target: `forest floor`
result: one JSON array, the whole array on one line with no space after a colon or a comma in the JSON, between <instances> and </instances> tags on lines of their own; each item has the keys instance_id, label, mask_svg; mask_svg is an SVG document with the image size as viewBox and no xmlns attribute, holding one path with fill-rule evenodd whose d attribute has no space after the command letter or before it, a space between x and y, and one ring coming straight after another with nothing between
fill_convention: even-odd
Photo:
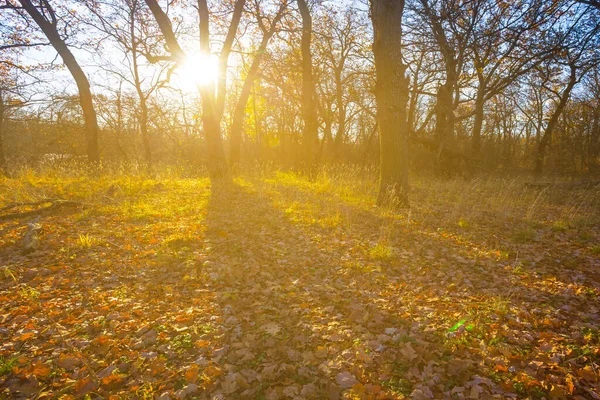
<instances>
[{"instance_id":1,"label":"forest floor","mask_svg":"<svg viewBox=\"0 0 600 400\"><path fill-rule=\"evenodd\" d=\"M519 179L441 180L414 178L410 211L374 207L376 188L373 173L341 171L321 174L314 182L288 172L262 172L236 178L233 186L211 189L208 179L61 176L29 174L0 181L0 207L54 197L82 202L51 209L39 217L0 220L0 398L18 398L273 399L353 398L474 399L534 398L600 399L600 190L592 189L529 188ZM32 220L41 225L38 248L24 255L23 242ZM29 205L3 209L0 215L31 210Z\"/></svg>"}]
</instances>

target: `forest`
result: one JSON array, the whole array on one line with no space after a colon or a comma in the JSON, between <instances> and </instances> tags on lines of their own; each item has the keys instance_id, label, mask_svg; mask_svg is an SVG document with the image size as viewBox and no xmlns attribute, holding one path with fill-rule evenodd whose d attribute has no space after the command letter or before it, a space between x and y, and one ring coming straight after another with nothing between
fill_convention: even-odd
<instances>
[{"instance_id":1,"label":"forest","mask_svg":"<svg viewBox=\"0 0 600 400\"><path fill-rule=\"evenodd\" d=\"M600 399L600 0L0 0L0 399Z\"/></svg>"}]
</instances>

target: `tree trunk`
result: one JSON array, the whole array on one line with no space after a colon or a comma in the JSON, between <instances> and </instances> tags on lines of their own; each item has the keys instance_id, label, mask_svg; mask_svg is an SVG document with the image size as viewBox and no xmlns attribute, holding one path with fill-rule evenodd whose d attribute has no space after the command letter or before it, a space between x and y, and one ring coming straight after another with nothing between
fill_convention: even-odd
<instances>
[{"instance_id":1,"label":"tree trunk","mask_svg":"<svg viewBox=\"0 0 600 400\"><path fill-rule=\"evenodd\" d=\"M453 92L454 83L448 79L444 84L439 87L437 95L436 108L436 133L437 139L441 144L446 145L452 138L454 133Z\"/></svg>"},{"instance_id":2,"label":"tree trunk","mask_svg":"<svg viewBox=\"0 0 600 400\"><path fill-rule=\"evenodd\" d=\"M409 131L407 123L408 81L405 76L406 67L402 61L402 31L401 26L404 4L404 0L370 0L370 9L374 32L373 50L375 59L377 85L376 90L377 111L380 134L380 176L378 200L379 205L387 203L402 206L408 206L408 193L409 189L408 178L408 143Z\"/></svg>"},{"instance_id":3,"label":"tree trunk","mask_svg":"<svg viewBox=\"0 0 600 400\"><path fill-rule=\"evenodd\" d=\"M148 130L148 111L147 104L145 96L141 95L140 98L140 129L144 148L145 158L146 163L149 170L152 166L153 161L152 158L152 154Z\"/></svg>"},{"instance_id":4,"label":"tree trunk","mask_svg":"<svg viewBox=\"0 0 600 400\"><path fill-rule=\"evenodd\" d=\"M201 88L200 93L202 101L202 121L207 150L207 168L212 182L230 178L224 153L220 122L222 114L222 104L224 104L224 91L220 91L218 100L215 95L215 87L214 83ZM185 59L185 54L176 39L170 20L155 0L145 0L158 24L163 35L168 49L174 60L181 64ZM199 45L201 54L207 58L210 54L210 41L209 14L207 0L198 0L198 9L200 38ZM234 13L219 60L220 70L226 70L228 57L237 29L244 3L244 0L237 0L235 4ZM219 87L225 78L225 74L220 75Z\"/></svg>"},{"instance_id":5,"label":"tree trunk","mask_svg":"<svg viewBox=\"0 0 600 400\"><path fill-rule=\"evenodd\" d=\"M217 118L221 121L224 110L227 87L227 73L228 61L231 50L244 9L246 0L236 0L232 17L225 41L219 55L219 79L217 93L217 107L216 105Z\"/></svg>"},{"instance_id":6,"label":"tree trunk","mask_svg":"<svg viewBox=\"0 0 600 400\"><path fill-rule=\"evenodd\" d=\"M6 108L4 102L3 90L0 90L0 175L6 175L7 172L6 167L7 167L4 149L3 138L4 133L3 129L4 125L4 120Z\"/></svg>"},{"instance_id":7,"label":"tree trunk","mask_svg":"<svg viewBox=\"0 0 600 400\"><path fill-rule=\"evenodd\" d=\"M480 153L481 147L481 134L483 125L484 115L485 97L484 99L485 90L484 85L481 79L480 80L479 85L476 97L475 106L474 124L473 126L471 148L473 157L478 157Z\"/></svg>"},{"instance_id":8,"label":"tree trunk","mask_svg":"<svg viewBox=\"0 0 600 400\"><path fill-rule=\"evenodd\" d=\"M303 128L303 137L305 152L305 161L307 164L307 168L312 169L315 162L318 150L318 126L316 105L315 101L316 93L313 76L312 65L311 43L312 37L312 18L306 0L298 0L299 10L301 14L302 22L301 54L302 54L302 113L304 125Z\"/></svg>"},{"instance_id":9,"label":"tree trunk","mask_svg":"<svg viewBox=\"0 0 600 400\"><path fill-rule=\"evenodd\" d=\"M570 74L569 81L566 88L560 96L559 103L553 113L539 142L538 150L536 156L534 171L535 175L539 177L543 172L544 162L547 151L551 141L553 132L563 111L566 106L573 88L577 83L577 68L574 64L570 64Z\"/></svg>"},{"instance_id":10,"label":"tree trunk","mask_svg":"<svg viewBox=\"0 0 600 400\"><path fill-rule=\"evenodd\" d=\"M600 106L596 105L593 112L593 121L589 139L589 142L587 150L588 167L590 170L590 172L596 172L598 168L598 156L600 152Z\"/></svg>"},{"instance_id":11,"label":"tree trunk","mask_svg":"<svg viewBox=\"0 0 600 400\"><path fill-rule=\"evenodd\" d=\"M135 16L137 4L135 4L130 16L130 30L132 61L132 66L134 78L134 82L140 105L140 114L139 118L140 128L144 150L146 164L148 169L150 170L152 166L152 155L148 131L148 115L147 98L142 87L142 81L139 74L138 57L138 40L135 31Z\"/></svg>"},{"instance_id":12,"label":"tree trunk","mask_svg":"<svg viewBox=\"0 0 600 400\"><path fill-rule=\"evenodd\" d=\"M342 72L343 64L341 64L339 68L335 71L336 93L336 105L338 114L338 118L337 122L338 124L338 128L335 136L334 147L334 153L336 157L340 157L346 128L346 104L344 103L342 79Z\"/></svg>"},{"instance_id":13,"label":"tree trunk","mask_svg":"<svg viewBox=\"0 0 600 400\"><path fill-rule=\"evenodd\" d=\"M215 95L215 86L213 82L200 88L200 93L202 100L202 120L206 143L207 151L207 162L210 178L212 182L216 182L230 178L225 156L220 124L220 117L218 113ZM200 50L201 54L208 58L210 54L210 41L209 18L208 6L206 0L198 0L199 25L200 35Z\"/></svg>"},{"instance_id":14,"label":"tree trunk","mask_svg":"<svg viewBox=\"0 0 600 400\"><path fill-rule=\"evenodd\" d=\"M86 131L87 156L90 163L95 164L99 163L98 131L99 131L96 114L93 104L93 99L88 79L68 47L59 34L57 29L54 11L48 8L47 11L53 22L48 21L32 3L30 0L19 0L23 8L32 18L42 31L54 48L62 58L64 63L76 82L78 88L80 101L84 116Z\"/></svg>"},{"instance_id":15,"label":"tree trunk","mask_svg":"<svg viewBox=\"0 0 600 400\"><path fill-rule=\"evenodd\" d=\"M241 93L235 108L233 118L230 135L230 165L237 166L240 161L240 154L243 130L244 130L244 121L246 114L246 108L261 61L270 40L277 28L277 24L283 15L283 5L273 20L269 29L264 34L258 49L250 67L242 87Z\"/></svg>"}]
</instances>

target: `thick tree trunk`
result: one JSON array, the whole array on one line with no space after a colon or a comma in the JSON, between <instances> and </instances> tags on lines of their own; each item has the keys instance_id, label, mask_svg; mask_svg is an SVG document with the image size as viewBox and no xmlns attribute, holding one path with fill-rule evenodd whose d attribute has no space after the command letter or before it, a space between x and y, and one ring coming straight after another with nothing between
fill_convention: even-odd
<instances>
[{"instance_id":1,"label":"thick tree trunk","mask_svg":"<svg viewBox=\"0 0 600 400\"><path fill-rule=\"evenodd\" d=\"M220 124L220 117L218 113L215 94L215 86L213 82L199 89L202 100L202 120L206 143L207 151L207 163L210 177L212 182L216 182L230 179L229 169L228 169L223 146L223 142ZM201 54L208 58L210 54L210 41L209 18L208 6L206 0L198 0L199 25L200 35L200 50Z\"/></svg>"},{"instance_id":2,"label":"thick tree trunk","mask_svg":"<svg viewBox=\"0 0 600 400\"><path fill-rule=\"evenodd\" d=\"M32 3L30 0L19 0L23 8L32 18L42 31L54 48L62 58L64 63L76 82L78 88L80 101L84 116L86 131L86 144L88 161L93 164L97 164L100 160L99 156L98 137L99 128L98 127L96 113L93 104L93 99L88 79L68 47L59 34L57 29L56 22L53 10L47 9L48 13L52 18L52 22L48 21Z\"/></svg>"},{"instance_id":3,"label":"thick tree trunk","mask_svg":"<svg viewBox=\"0 0 600 400\"><path fill-rule=\"evenodd\" d=\"M240 153L247 103L253 87L254 81L257 76L261 61L270 40L276 31L279 21L283 15L283 5L274 18L268 31L264 32L263 37L249 69L236 105L234 112L230 135L230 164L234 166L238 165L240 161Z\"/></svg>"},{"instance_id":4,"label":"thick tree trunk","mask_svg":"<svg viewBox=\"0 0 600 400\"><path fill-rule=\"evenodd\" d=\"M246 0L237 0L234 7L234 13L219 60L220 72L219 88L218 99L215 95L215 85L211 84L199 89L202 100L202 121L207 150L207 165L212 182L230 178L224 152L220 123L224 105L225 95L225 80L228 57L232 46L243 9ZM174 60L181 64L185 59L185 54L176 39L169 18L160 7L156 0L145 0L158 24L167 44L168 49ZM210 53L210 37L208 4L206 0L198 0L198 5L200 40L199 44L201 54L208 57Z\"/></svg>"},{"instance_id":5,"label":"thick tree trunk","mask_svg":"<svg viewBox=\"0 0 600 400\"><path fill-rule=\"evenodd\" d=\"M571 63L570 68L570 74L569 81L559 100L559 103L553 113L539 142L538 148L535 161L534 174L539 177L543 172L545 157L549 146L551 142L553 132L563 111L567 104L571 93L577 82L577 67Z\"/></svg>"},{"instance_id":6,"label":"thick tree trunk","mask_svg":"<svg viewBox=\"0 0 600 400\"><path fill-rule=\"evenodd\" d=\"M453 100L453 86L452 82L447 80L444 84L439 87L437 95L436 104L436 139L442 144L447 144L449 140L453 137L454 129Z\"/></svg>"},{"instance_id":7,"label":"thick tree trunk","mask_svg":"<svg viewBox=\"0 0 600 400\"><path fill-rule=\"evenodd\" d=\"M316 105L315 101L316 91L313 78L311 45L312 35L312 18L306 0L298 0L299 10L301 14L302 22L301 54L302 54L302 113L304 125L303 128L303 139L305 151L305 161L309 169L312 168L317 156L319 146L318 139L318 125Z\"/></svg>"},{"instance_id":8,"label":"thick tree trunk","mask_svg":"<svg viewBox=\"0 0 600 400\"><path fill-rule=\"evenodd\" d=\"M378 200L378 204L392 203L401 206L408 206L408 193L409 189L408 178L408 143L409 131L407 123L408 81L405 76L406 67L402 61L402 31L401 26L404 4L404 0L370 0L371 17L374 30L374 38L373 49L375 60L377 85L376 89L377 111L380 134L380 176Z\"/></svg>"}]
</instances>

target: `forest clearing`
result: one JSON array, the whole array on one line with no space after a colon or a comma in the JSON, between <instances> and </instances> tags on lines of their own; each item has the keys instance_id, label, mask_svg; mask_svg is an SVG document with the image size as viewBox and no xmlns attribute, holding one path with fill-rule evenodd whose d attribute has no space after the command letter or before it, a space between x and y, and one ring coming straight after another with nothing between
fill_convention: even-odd
<instances>
[{"instance_id":1,"label":"forest clearing","mask_svg":"<svg viewBox=\"0 0 600 400\"><path fill-rule=\"evenodd\" d=\"M600 400L600 0L0 0L0 400L140 399L151 400L305 399Z\"/></svg>"},{"instance_id":2,"label":"forest clearing","mask_svg":"<svg viewBox=\"0 0 600 400\"><path fill-rule=\"evenodd\" d=\"M3 219L1 223L0 392L1 398L257 398L274 399L297 398L454 398L477 399L530 398L596 398L600 395L599 270L600 257L599 188L527 187L522 180L493 178L468 180L416 179L412 191L413 207L406 211L374 206L376 171L340 168L321 172L313 182L293 172L264 170L236 178L232 185L211 190L209 179L164 178L148 179L138 175L94 177L26 174L1 181L0 196L3 205L61 198L81 203L22 219ZM23 246L28 222L40 224L39 244L28 253ZM10 209L11 214L39 208L25 205Z\"/></svg>"}]
</instances>

